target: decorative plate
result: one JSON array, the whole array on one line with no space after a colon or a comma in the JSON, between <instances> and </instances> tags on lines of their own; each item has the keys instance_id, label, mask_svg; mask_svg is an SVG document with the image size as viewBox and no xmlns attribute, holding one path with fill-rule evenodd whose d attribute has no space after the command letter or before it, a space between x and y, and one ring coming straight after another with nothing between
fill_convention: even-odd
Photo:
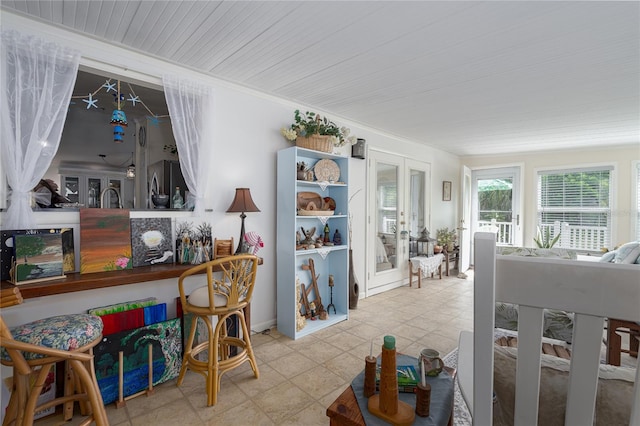
<instances>
[{"instance_id":1,"label":"decorative plate","mask_svg":"<svg viewBox=\"0 0 640 426\"><path fill-rule=\"evenodd\" d=\"M339 167L335 161L328 159L320 159L316 164L314 168L315 176L318 181L323 181L336 182L340 177L340 171Z\"/></svg>"},{"instance_id":2,"label":"decorative plate","mask_svg":"<svg viewBox=\"0 0 640 426\"><path fill-rule=\"evenodd\" d=\"M322 209L325 210L330 210L335 211L336 207L336 204L334 199L330 197L324 197L323 200L324 201L323 204Z\"/></svg>"}]
</instances>

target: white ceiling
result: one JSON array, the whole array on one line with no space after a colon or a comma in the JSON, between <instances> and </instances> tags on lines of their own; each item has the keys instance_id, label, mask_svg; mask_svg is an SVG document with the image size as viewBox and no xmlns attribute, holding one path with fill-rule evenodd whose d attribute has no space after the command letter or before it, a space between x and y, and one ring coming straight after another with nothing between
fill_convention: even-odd
<instances>
[{"instance_id":1,"label":"white ceiling","mask_svg":"<svg viewBox=\"0 0 640 426\"><path fill-rule=\"evenodd\" d=\"M2 8L23 13L132 50L139 51L332 114L335 121L345 119L409 140L433 146L458 155L474 155L640 143L640 1L545 2L507 1L488 2L384 1L70 1L2 1Z\"/></svg>"}]
</instances>

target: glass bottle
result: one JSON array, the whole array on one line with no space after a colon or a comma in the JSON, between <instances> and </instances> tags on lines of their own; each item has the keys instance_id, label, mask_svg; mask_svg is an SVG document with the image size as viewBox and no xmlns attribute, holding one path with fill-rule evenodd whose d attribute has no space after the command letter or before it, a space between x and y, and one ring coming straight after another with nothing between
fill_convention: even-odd
<instances>
[{"instance_id":1,"label":"glass bottle","mask_svg":"<svg viewBox=\"0 0 640 426\"><path fill-rule=\"evenodd\" d=\"M172 199L172 208L177 209L181 209L183 206L183 198L181 195L180 191L180 187L176 187L175 192Z\"/></svg>"}]
</instances>

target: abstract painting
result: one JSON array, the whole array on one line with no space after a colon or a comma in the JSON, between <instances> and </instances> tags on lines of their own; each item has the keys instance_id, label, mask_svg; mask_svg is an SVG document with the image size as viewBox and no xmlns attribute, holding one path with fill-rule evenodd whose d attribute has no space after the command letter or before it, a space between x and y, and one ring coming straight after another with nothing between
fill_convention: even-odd
<instances>
[{"instance_id":1,"label":"abstract painting","mask_svg":"<svg viewBox=\"0 0 640 426\"><path fill-rule=\"evenodd\" d=\"M154 385L165 382L178 376L181 364L182 340L180 325L180 319L176 318L168 321L142 327L134 330L117 333L108 336L104 336L101 343L94 347L95 367L99 387L105 404L118 400L118 389L119 351L123 352L123 367L124 375L123 392L125 397L147 389L149 368L148 361L148 346L152 345L153 381Z\"/></svg>"},{"instance_id":2,"label":"abstract painting","mask_svg":"<svg viewBox=\"0 0 640 426\"><path fill-rule=\"evenodd\" d=\"M131 248L131 229L128 209L98 209L82 208L80 212L80 255L81 259L80 274L128 269L132 269Z\"/></svg>"},{"instance_id":3,"label":"abstract painting","mask_svg":"<svg viewBox=\"0 0 640 426\"><path fill-rule=\"evenodd\" d=\"M57 233L50 234L33 234L15 235L13 241L16 266L13 279L16 284L31 281L39 281L64 277L63 268L63 260L62 241L61 234Z\"/></svg>"},{"instance_id":4,"label":"abstract painting","mask_svg":"<svg viewBox=\"0 0 640 426\"><path fill-rule=\"evenodd\" d=\"M74 232L72 228L44 228L40 229L4 230L0 231L0 280L9 280L11 264L15 249L13 245L13 236L20 235L61 234L62 238L63 264L63 269L64 273L75 272Z\"/></svg>"},{"instance_id":5,"label":"abstract painting","mask_svg":"<svg viewBox=\"0 0 640 426\"><path fill-rule=\"evenodd\" d=\"M135 218L131 220L131 240L133 259L133 267L147 266L159 263L173 263L173 245L170 218Z\"/></svg>"}]
</instances>

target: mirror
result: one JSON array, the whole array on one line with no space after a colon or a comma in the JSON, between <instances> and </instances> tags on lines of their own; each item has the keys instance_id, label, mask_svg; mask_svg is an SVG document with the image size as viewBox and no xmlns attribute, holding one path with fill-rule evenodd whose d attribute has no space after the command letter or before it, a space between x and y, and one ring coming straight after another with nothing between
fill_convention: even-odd
<instances>
[{"instance_id":1,"label":"mirror","mask_svg":"<svg viewBox=\"0 0 640 426\"><path fill-rule=\"evenodd\" d=\"M165 163L171 166L172 171L169 177L157 176L161 184L155 188L170 196L175 190L175 186L180 186L184 198L186 187L184 180L173 182L172 176L181 176L177 151L165 98L161 87L148 87L142 83L135 84L122 78L80 70L73 92L58 151L43 179L50 179L57 183L61 194L70 200L65 206L86 207L101 207L103 202L108 207L117 207L117 196L110 190L102 194L107 188L117 188L124 208L135 209L154 208L149 191L151 178L149 171L152 166L164 167ZM121 129L119 137L115 135L116 129L112 123L114 112L124 112L128 124ZM127 168L135 166L135 177L127 177ZM118 104L118 86L120 95Z\"/></svg>"}]
</instances>

